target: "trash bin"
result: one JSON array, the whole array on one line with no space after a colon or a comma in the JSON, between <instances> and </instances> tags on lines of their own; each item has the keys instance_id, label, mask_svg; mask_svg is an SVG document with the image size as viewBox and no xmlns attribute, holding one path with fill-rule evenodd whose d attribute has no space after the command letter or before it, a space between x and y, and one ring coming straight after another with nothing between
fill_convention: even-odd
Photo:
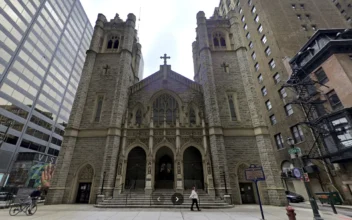
<instances>
[{"instance_id":1,"label":"trash bin","mask_svg":"<svg viewBox=\"0 0 352 220\"><path fill-rule=\"evenodd\" d=\"M324 192L320 193L315 193L315 194L323 205L325 203L330 204L330 200L329 196L330 196L332 201L334 205L342 205L342 200L339 194L337 193L339 192Z\"/></svg>"},{"instance_id":2,"label":"trash bin","mask_svg":"<svg viewBox=\"0 0 352 220\"><path fill-rule=\"evenodd\" d=\"M330 192L331 199L334 205L342 205L342 200L338 192ZM330 200L329 203L330 205Z\"/></svg>"},{"instance_id":3,"label":"trash bin","mask_svg":"<svg viewBox=\"0 0 352 220\"><path fill-rule=\"evenodd\" d=\"M323 192L321 193L315 193L315 194L322 204L330 202L329 201L329 192Z\"/></svg>"}]
</instances>

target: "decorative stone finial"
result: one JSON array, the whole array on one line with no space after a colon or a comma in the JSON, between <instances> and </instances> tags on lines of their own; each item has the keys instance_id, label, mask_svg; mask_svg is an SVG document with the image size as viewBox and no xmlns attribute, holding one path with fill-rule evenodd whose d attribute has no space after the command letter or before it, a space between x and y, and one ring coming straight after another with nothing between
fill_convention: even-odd
<instances>
[{"instance_id":1,"label":"decorative stone finial","mask_svg":"<svg viewBox=\"0 0 352 220\"><path fill-rule=\"evenodd\" d=\"M205 18L205 13L203 11L199 11L197 14L197 19L200 18Z\"/></svg>"}]
</instances>

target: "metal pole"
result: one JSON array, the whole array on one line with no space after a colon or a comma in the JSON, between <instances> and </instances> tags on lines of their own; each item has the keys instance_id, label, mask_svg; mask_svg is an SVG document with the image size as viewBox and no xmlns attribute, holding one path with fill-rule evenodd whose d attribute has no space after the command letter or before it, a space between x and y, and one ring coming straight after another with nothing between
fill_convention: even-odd
<instances>
[{"instance_id":1,"label":"metal pole","mask_svg":"<svg viewBox=\"0 0 352 220\"><path fill-rule=\"evenodd\" d=\"M257 195L259 203L261 213L262 219L263 220L265 220L263 210L260 196L258 187L257 182L255 179L254 183L255 181L256 192L257 190Z\"/></svg>"},{"instance_id":2,"label":"metal pole","mask_svg":"<svg viewBox=\"0 0 352 220\"><path fill-rule=\"evenodd\" d=\"M302 175L304 183L309 199L310 203L313 213L313 219L316 220L323 220L319 213L317 204L315 199L312 194L310 189L309 186L308 182L305 181L304 176L304 170L303 172L304 165L303 161L301 157L297 157L299 161L299 166L301 173L301 177Z\"/></svg>"},{"instance_id":3,"label":"metal pole","mask_svg":"<svg viewBox=\"0 0 352 220\"><path fill-rule=\"evenodd\" d=\"M102 183L101 190L101 195L103 195L103 193L105 178L106 173L104 170Z\"/></svg>"},{"instance_id":4,"label":"metal pole","mask_svg":"<svg viewBox=\"0 0 352 220\"><path fill-rule=\"evenodd\" d=\"M334 213L334 214L338 214L333 201L332 196L333 196L331 192L329 192L329 198L331 207Z\"/></svg>"},{"instance_id":5,"label":"metal pole","mask_svg":"<svg viewBox=\"0 0 352 220\"><path fill-rule=\"evenodd\" d=\"M6 175L2 178L4 178L4 181L1 181L0 179L0 186L4 186L6 185L9 178L11 172L12 164L14 163L14 159L16 158L17 153L19 149L19 147L15 149L15 150L11 156L10 163L9 163L7 168L6 169ZM0 144L0 149L1 149L3 144L7 139L9 129L12 128L13 125L15 121L14 120L9 123L8 122L7 128L4 134L4 138Z\"/></svg>"},{"instance_id":6,"label":"metal pole","mask_svg":"<svg viewBox=\"0 0 352 220\"><path fill-rule=\"evenodd\" d=\"M223 171L224 182L225 186L225 193L228 194L227 187L226 179L225 175L225 171Z\"/></svg>"}]
</instances>

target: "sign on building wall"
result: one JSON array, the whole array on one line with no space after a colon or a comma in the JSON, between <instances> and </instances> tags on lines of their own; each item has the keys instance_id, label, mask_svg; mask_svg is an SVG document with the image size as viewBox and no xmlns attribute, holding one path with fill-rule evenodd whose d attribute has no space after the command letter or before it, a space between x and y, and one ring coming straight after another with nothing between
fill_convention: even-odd
<instances>
[{"instance_id":1,"label":"sign on building wall","mask_svg":"<svg viewBox=\"0 0 352 220\"><path fill-rule=\"evenodd\" d=\"M38 153L27 153L19 154L18 158L13 167L7 185L12 186L21 187L25 187L34 188L40 186L44 188L49 188L51 184L51 180L54 173L55 168L56 158L50 155L46 155Z\"/></svg>"}]
</instances>

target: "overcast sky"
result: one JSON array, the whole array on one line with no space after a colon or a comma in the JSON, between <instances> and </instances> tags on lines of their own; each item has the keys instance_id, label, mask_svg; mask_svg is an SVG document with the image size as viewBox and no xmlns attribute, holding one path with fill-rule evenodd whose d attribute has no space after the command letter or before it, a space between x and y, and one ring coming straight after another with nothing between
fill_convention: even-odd
<instances>
[{"instance_id":1,"label":"overcast sky","mask_svg":"<svg viewBox=\"0 0 352 220\"><path fill-rule=\"evenodd\" d=\"M80 0L94 28L94 26L98 13L104 14L108 20L113 19L117 12L122 20L126 20L128 13L134 13L138 20L140 7L141 9L139 28L139 38L142 46L142 50L144 61L144 78L159 70L159 65L164 62L159 57L166 53L172 58L167 62L172 65L173 70L193 80L194 73L193 68L192 47L192 43L195 39L196 35L195 31L196 25L196 15L198 11L204 11L208 19L213 14L214 8L218 6L220 0ZM138 27L138 21L136 27Z\"/></svg>"}]
</instances>

